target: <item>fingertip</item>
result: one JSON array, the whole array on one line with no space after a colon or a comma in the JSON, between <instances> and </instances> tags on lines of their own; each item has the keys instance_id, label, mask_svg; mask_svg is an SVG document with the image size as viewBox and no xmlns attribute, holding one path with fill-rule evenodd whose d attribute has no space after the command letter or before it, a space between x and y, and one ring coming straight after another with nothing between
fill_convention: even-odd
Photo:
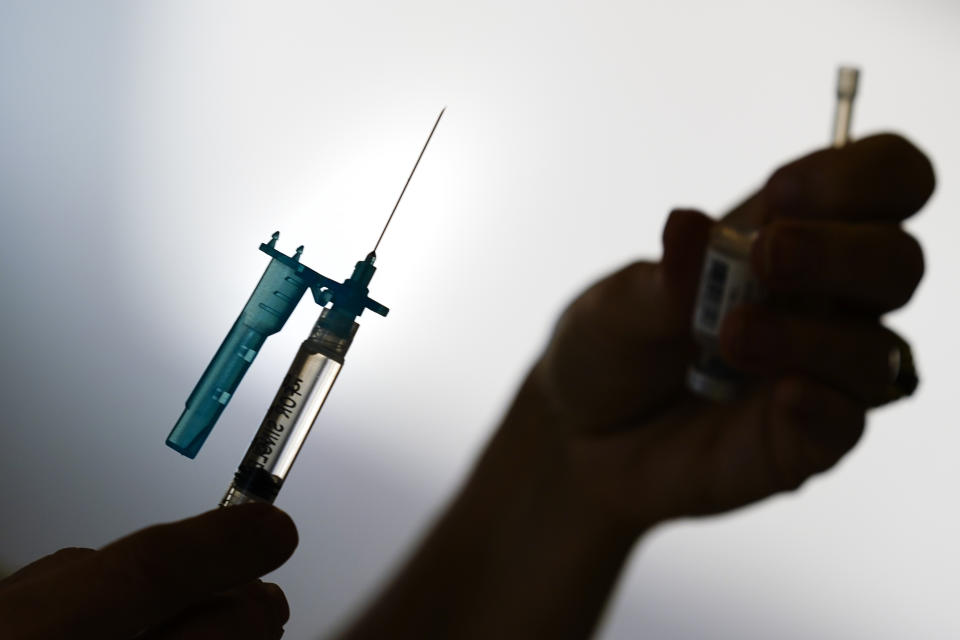
<instances>
[{"instance_id":1,"label":"fingertip","mask_svg":"<svg viewBox=\"0 0 960 640\"><path fill-rule=\"evenodd\" d=\"M714 222L709 216L698 210L677 208L671 211L665 224L662 235L663 251L662 264L669 277L683 277L692 273L698 276L709 234Z\"/></svg>"},{"instance_id":2,"label":"fingertip","mask_svg":"<svg viewBox=\"0 0 960 640\"><path fill-rule=\"evenodd\" d=\"M277 566L283 563L291 556L298 544L299 538L295 523L287 513L270 504L263 503L227 507L227 510L238 509L246 509L243 515L251 520L253 525L251 528L257 537L269 543L270 554Z\"/></svg>"},{"instance_id":3,"label":"fingertip","mask_svg":"<svg viewBox=\"0 0 960 640\"><path fill-rule=\"evenodd\" d=\"M922 207L933 194L936 188L936 172L931 159L918 148L914 147L920 156L920 170L923 187L922 195L922 199L918 208Z\"/></svg>"},{"instance_id":4,"label":"fingertip","mask_svg":"<svg viewBox=\"0 0 960 640\"><path fill-rule=\"evenodd\" d=\"M888 182L898 186L896 202L898 210L902 212L902 217L906 217L920 210L926 203L934 192L936 184L935 172L931 161L927 155L908 139L896 133L884 132L859 141L873 157L877 158L876 163L884 165L886 175L882 177Z\"/></svg>"},{"instance_id":5,"label":"fingertip","mask_svg":"<svg viewBox=\"0 0 960 640\"><path fill-rule=\"evenodd\" d=\"M678 240L686 238L693 233L708 231L713 222L711 218L699 210L688 208L674 208L669 214L663 230L662 239L665 248L674 245Z\"/></svg>"},{"instance_id":6,"label":"fingertip","mask_svg":"<svg viewBox=\"0 0 960 640\"><path fill-rule=\"evenodd\" d=\"M907 206L914 211L920 210L926 203L932 195L936 187L936 180L935 171L931 160L923 151L910 141L896 134L889 134L898 141L902 149L901 154L904 158L904 166L909 167L908 173L912 178L914 189L913 194L916 200Z\"/></svg>"},{"instance_id":7,"label":"fingertip","mask_svg":"<svg viewBox=\"0 0 960 640\"><path fill-rule=\"evenodd\" d=\"M275 540L278 546L282 549L287 549L287 554L283 559L284 563L291 556L298 545L299 541L299 536L297 528L292 518L286 512L274 507L274 512L271 516L275 530Z\"/></svg>"},{"instance_id":8,"label":"fingertip","mask_svg":"<svg viewBox=\"0 0 960 640\"><path fill-rule=\"evenodd\" d=\"M214 511L222 518L225 527L241 538L249 536L249 546L260 550L271 570L281 565L290 557L298 544L298 532L295 524L290 516L279 508L267 503L249 503L240 505L225 507Z\"/></svg>"}]
</instances>

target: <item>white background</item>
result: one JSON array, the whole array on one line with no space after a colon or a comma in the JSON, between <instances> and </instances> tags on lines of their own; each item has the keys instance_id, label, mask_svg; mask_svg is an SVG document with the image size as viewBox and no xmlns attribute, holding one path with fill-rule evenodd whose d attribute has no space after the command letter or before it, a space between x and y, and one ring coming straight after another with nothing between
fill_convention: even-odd
<instances>
[{"instance_id":1,"label":"white background","mask_svg":"<svg viewBox=\"0 0 960 640\"><path fill-rule=\"evenodd\" d=\"M893 129L913 139L934 160L940 185L926 210L907 225L925 244L928 274L911 306L889 318L914 343L923 381L915 398L872 413L864 442L838 468L799 491L721 518L665 526L638 545L600 638L960 638L954 604L960 592L959 437L955 425L957 334L959 125L960 4L943 1L701 2L360 2L317 3L163 2L4 2L0 7L0 269L3 427L0 507L0 560L13 568L64 545L99 546L136 528L209 509L219 500L291 357L318 312L307 297L282 333L270 339L199 457L191 462L162 445L186 397L267 263L256 247L278 228L287 254L303 242L305 264L341 280L369 250L441 105L449 109L380 250L372 295L393 309L386 319L366 313L343 374L278 503L298 521L301 543L293 559L273 576L285 589L293 611L286 638L309 638L333 629L384 578L456 488L564 304L587 283L630 259L659 256L659 232L670 207L689 204L719 215L782 162L828 142L835 66L850 61L864 68L853 133Z\"/></svg>"}]
</instances>

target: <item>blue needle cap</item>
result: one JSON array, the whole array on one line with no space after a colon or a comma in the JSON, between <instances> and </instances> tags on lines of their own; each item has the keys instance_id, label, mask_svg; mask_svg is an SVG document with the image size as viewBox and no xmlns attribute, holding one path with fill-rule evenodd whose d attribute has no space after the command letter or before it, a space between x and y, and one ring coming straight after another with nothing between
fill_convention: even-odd
<instances>
[{"instance_id":1,"label":"blue needle cap","mask_svg":"<svg viewBox=\"0 0 960 640\"><path fill-rule=\"evenodd\" d=\"M278 231L267 244L260 244L260 250L270 256L271 260L248 301L187 400L185 408L166 441L167 445L191 459L196 456L268 336L280 331L308 288L312 289L314 300L323 307L339 292L342 296L343 285L314 271L299 262L303 247L299 247L294 256L288 256L276 250L275 245L279 236ZM367 298L364 305L385 316L387 308Z\"/></svg>"}]
</instances>

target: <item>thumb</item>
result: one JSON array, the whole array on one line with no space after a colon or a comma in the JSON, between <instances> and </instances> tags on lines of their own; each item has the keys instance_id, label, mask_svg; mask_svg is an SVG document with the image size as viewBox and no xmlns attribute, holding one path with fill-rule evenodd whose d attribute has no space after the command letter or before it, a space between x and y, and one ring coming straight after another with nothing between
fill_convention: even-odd
<instances>
[{"instance_id":1,"label":"thumb","mask_svg":"<svg viewBox=\"0 0 960 640\"><path fill-rule=\"evenodd\" d=\"M690 209L675 209L669 215L662 234L663 254L661 261L663 275L667 289L687 306L692 307L699 281L706 248L714 221L702 212Z\"/></svg>"}]
</instances>

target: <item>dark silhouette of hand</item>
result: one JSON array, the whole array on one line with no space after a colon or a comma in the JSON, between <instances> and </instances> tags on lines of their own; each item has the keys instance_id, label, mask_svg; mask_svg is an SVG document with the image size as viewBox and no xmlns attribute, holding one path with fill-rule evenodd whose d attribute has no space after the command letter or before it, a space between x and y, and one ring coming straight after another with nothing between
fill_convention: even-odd
<instances>
[{"instance_id":1,"label":"dark silhouette of hand","mask_svg":"<svg viewBox=\"0 0 960 640\"><path fill-rule=\"evenodd\" d=\"M99 550L68 547L33 563L0 582L0 638L18 639L83 638L110 639L252 639L279 638L290 611L279 587L255 579L285 563L297 545L297 531L290 517L270 505L254 504L216 510L179 522L150 527L119 540Z\"/></svg>"},{"instance_id":2,"label":"dark silhouette of hand","mask_svg":"<svg viewBox=\"0 0 960 640\"><path fill-rule=\"evenodd\" d=\"M685 389L686 372L697 351L692 335L692 314L707 241L715 221L696 211L674 211L664 228L662 261L631 264L585 291L564 312L544 353L531 370L461 491L411 559L368 610L341 637L345 640L396 638L524 638L577 639L589 637L639 535L668 519L725 511L801 485L806 478L833 465L860 438L867 408L894 399L889 352L906 344L880 323L881 314L908 301L923 273L920 247L898 224L922 207L935 186L931 163L912 144L894 135L869 137L843 148L815 152L776 171L761 190L728 215L729 222L760 228L751 259L766 292L762 305L743 306L730 313L721 327L720 348L730 363L751 374L737 399L721 405L698 398Z\"/></svg>"},{"instance_id":3,"label":"dark silhouette of hand","mask_svg":"<svg viewBox=\"0 0 960 640\"><path fill-rule=\"evenodd\" d=\"M635 263L597 283L576 299L562 316L546 351L526 385L550 410L569 485L615 521L637 531L669 518L725 511L801 485L811 475L831 467L861 437L866 409L890 400L890 353L902 340L880 324L880 314L907 303L924 272L920 245L898 225L920 209L934 190L934 175L928 159L910 143L896 135L877 135L841 148L818 151L776 170L761 190L730 215L738 221L761 227L751 260L762 285L770 292L767 303L739 307L721 326L721 350L730 362L753 375L735 402L713 403L692 396L684 387L685 372L697 349L691 338L691 315L706 244L713 221L697 211L674 210L664 228L662 261Z\"/></svg>"}]
</instances>

